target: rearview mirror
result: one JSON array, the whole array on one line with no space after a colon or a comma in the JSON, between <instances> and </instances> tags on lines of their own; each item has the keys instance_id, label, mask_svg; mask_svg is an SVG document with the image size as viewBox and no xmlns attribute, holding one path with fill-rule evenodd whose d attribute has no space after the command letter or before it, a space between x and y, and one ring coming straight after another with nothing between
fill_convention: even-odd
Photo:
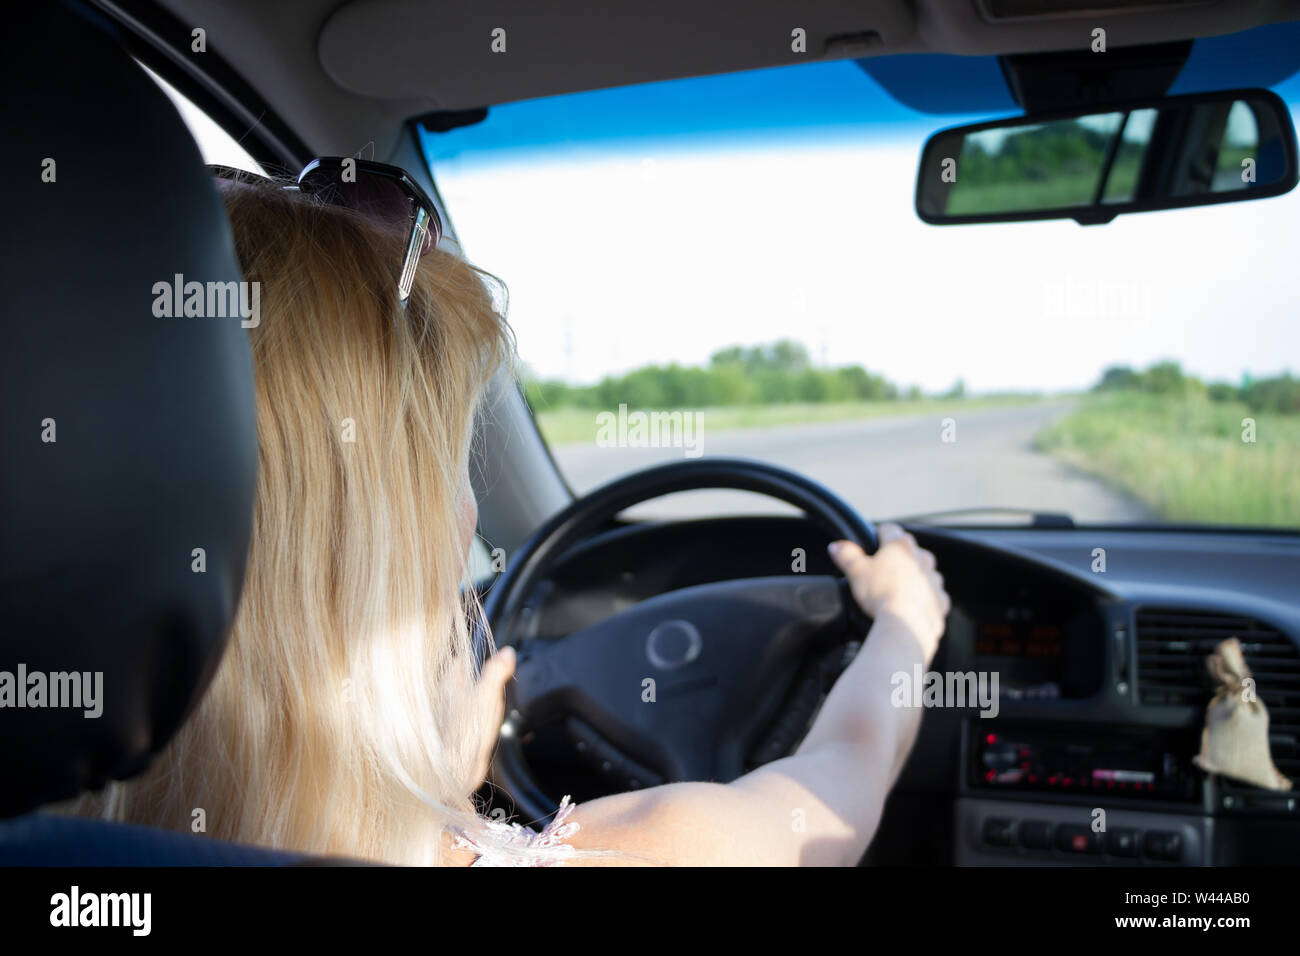
<instances>
[{"instance_id":1,"label":"rearview mirror","mask_svg":"<svg viewBox=\"0 0 1300 956\"><path fill-rule=\"evenodd\" d=\"M934 225L1071 218L1085 225L1107 223L1117 215L1271 197L1290 191L1297 183L1297 139L1288 108L1278 95L1262 88L1160 98L1087 111L1033 115L954 128L934 134L923 149L916 191L916 210L921 219Z\"/></svg>"}]
</instances>

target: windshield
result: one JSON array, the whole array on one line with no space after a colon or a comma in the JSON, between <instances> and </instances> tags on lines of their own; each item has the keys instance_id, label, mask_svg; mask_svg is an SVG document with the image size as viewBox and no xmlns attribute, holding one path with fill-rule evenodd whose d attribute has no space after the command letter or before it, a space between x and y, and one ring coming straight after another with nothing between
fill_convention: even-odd
<instances>
[{"instance_id":1,"label":"windshield","mask_svg":"<svg viewBox=\"0 0 1300 956\"><path fill-rule=\"evenodd\" d=\"M967 510L979 521L997 522L1034 512L1064 512L1079 522L1185 522L1300 527L1300 380L1291 377L1300 348L1293 266L1300 244L1300 190L1269 200L1122 217L1100 228L1063 221L936 228L920 222L912 208L916 168L924 138L939 128L1003 114L928 115L902 106L853 60L586 93L493 107L484 123L421 138L466 254L506 282L528 400L562 473L579 494L623 473L682 457L741 454L809 473L875 519ZM715 514L736 504L727 493L693 493L648 508L663 515ZM1300 83L1290 79L1273 87L1289 104L1300 103Z\"/></svg>"}]
</instances>

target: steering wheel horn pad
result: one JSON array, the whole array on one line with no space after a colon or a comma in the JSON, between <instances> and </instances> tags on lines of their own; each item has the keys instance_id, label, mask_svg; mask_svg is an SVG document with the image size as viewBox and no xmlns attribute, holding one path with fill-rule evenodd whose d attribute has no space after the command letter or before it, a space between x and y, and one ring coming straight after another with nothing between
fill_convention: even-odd
<instances>
[{"instance_id":1,"label":"steering wheel horn pad","mask_svg":"<svg viewBox=\"0 0 1300 956\"><path fill-rule=\"evenodd\" d=\"M671 619L658 624L649 634L646 640L646 656L650 663L660 670L672 670L689 664L698 657L703 645L703 639L695 625L686 619Z\"/></svg>"}]
</instances>

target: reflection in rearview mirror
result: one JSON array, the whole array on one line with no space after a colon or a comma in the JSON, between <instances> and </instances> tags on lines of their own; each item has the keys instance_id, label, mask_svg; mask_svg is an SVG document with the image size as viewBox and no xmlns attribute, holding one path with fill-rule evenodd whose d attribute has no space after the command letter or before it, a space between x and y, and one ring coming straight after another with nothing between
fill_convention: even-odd
<instances>
[{"instance_id":1,"label":"reflection in rearview mirror","mask_svg":"<svg viewBox=\"0 0 1300 956\"><path fill-rule=\"evenodd\" d=\"M1168 98L1093 112L1021 117L943 131L932 136L923 151L916 195L917 213L932 225L1071 217L1084 224L1106 223L1119 214L1269 197L1288 192L1297 182L1296 138L1288 109L1280 98L1268 90L1242 90Z\"/></svg>"}]
</instances>

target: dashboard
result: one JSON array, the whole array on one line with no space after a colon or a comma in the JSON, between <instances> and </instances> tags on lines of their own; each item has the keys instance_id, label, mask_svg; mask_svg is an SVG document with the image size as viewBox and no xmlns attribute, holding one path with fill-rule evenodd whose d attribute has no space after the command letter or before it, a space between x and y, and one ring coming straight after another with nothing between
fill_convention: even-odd
<instances>
[{"instance_id":1,"label":"dashboard","mask_svg":"<svg viewBox=\"0 0 1300 956\"><path fill-rule=\"evenodd\" d=\"M933 688L946 706L927 707L918 739L863 863L922 865L1215 865L1300 862L1300 803L1295 792L1265 791L1206 775L1194 766L1210 687L1204 657L1224 637L1238 636L1269 712L1272 756L1282 773L1300 784L1300 535L1115 528L947 528L915 526L908 529L936 556L954 604L932 673L953 686ZM526 640L556 640L665 591L728 579L797 573L832 574L824 531L804 518L763 516L617 525L570 550L531 597L519 626ZM789 753L858 645L850 637L808 661L781 687L783 720L753 741L747 767ZM582 800L622 789L622 782L601 774L573 726L540 728L526 747L542 785Z\"/></svg>"}]
</instances>

